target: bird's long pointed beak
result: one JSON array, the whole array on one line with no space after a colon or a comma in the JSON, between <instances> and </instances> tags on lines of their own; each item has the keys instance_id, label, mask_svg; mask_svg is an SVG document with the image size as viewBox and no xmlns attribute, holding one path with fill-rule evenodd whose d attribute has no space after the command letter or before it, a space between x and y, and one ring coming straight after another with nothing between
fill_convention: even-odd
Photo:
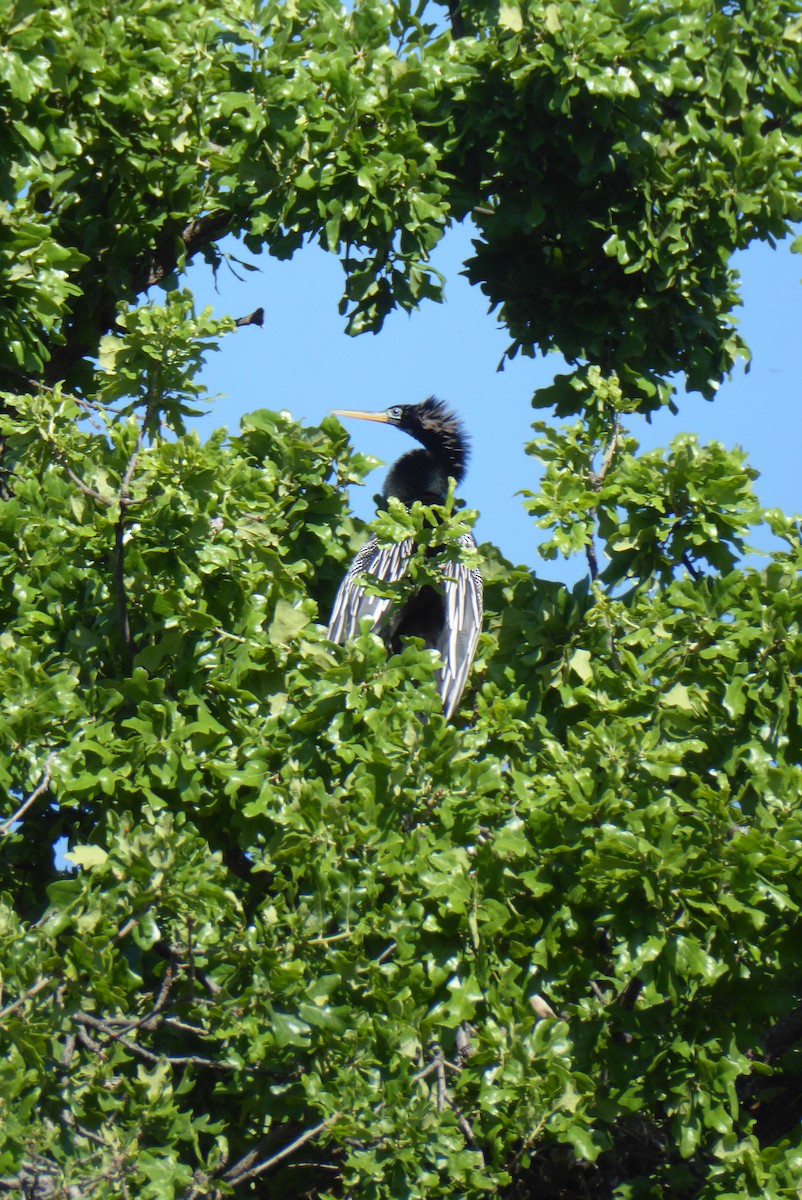
<instances>
[{"instance_id":1,"label":"bird's long pointed beak","mask_svg":"<svg viewBox=\"0 0 802 1200\"><path fill-rule=\"evenodd\" d=\"M343 417L362 419L383 423L390 423L390 419L386 413L382 412L366 412L351 410L330 410L330 414Z\"/></svg>"}]
</instances>

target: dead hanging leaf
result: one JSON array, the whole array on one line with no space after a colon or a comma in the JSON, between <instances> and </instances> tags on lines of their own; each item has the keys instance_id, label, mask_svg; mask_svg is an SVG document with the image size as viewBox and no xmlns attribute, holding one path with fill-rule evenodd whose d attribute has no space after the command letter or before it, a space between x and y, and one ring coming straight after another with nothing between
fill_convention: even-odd
<instances>
[{"instance_id":1,"label":"dead hanging leaf","mask_svg":"<svg viewBox=\"0 0 802 1200\"><path fill-rule=\"evenodd\" d=\"M557 1019L556 1014L546 1000L537 993L530 997L529 1002L538 1019Z\"/></svg>"}]
</instances>

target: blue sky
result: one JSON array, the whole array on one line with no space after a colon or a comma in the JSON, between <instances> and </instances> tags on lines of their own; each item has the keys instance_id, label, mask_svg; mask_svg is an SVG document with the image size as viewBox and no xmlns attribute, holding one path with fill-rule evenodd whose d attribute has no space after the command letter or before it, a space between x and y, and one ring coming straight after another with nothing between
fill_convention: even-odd
<instances>
[{"instance_id":1,"label":"blue sky","mask_svg":"<svg viewBox=\"0 0 802 1200\"><path fill-rule=\"evenodd\" d=\"M380 334L346 337L337 308L343 277L337 258L310 245L288 263L230 248L260 269L257 273L220 269L216 287L206 264L192 266L189 279L199 307L211 305L217 315L241 316L262 305L266 314L264 328L245 327L223 340L221 351L210 356L202 379L216 399L198 425L202 437L222 425L235 432L242 414L260 408L285 409L303 423L317 424L331 407L379 409L436 394L458 410L472 438L472 457L461 495L481 513L475 536L495 542L508 558L535 568L541 576L572 581L585 572L585 562L543 562L535 549L542 536L515 492L537 488L538 463L523 452L533 421L549 415L530 408L531 393L565 368L560 358L516 359L501 374L495 369L510 338L487 310L487 300L458 273L471 250L469 230L459 227L448 232L432 258L446 278L446 303L429 303L412 315L392 313ZM665 445L679 432L696 432L702 440L742 446L760 475L756 488L763 504L796 513L802 509L800 455L802 451L802 258L785 243L776 250L758 244L736 258L744 298L739 327L754 355L749 374L739 367L712 404L695 395L678 396L679 416L661 411L649 426L643 418L632 418L630 428L644 449ZM408 447L408 439L392 428L350 421L349 428L357 448L390 463ZM370 520L385 468L381 468L350 496L355 513Z\"/></svg>"}]
</instances>

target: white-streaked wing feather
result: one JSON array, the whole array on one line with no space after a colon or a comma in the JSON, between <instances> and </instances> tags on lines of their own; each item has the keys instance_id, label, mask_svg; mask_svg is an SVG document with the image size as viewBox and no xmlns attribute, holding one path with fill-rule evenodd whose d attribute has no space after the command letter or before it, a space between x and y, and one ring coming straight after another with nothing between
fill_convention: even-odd
<instances>
[{"instance_id":1,"label":"white-streaked wing feather","mask_svg":"<svg viewBox=\"0 0 802 1200\"><path fill-rule=\"evenodd\" d=\"M436 685L441 696L446 719L450 719L461 697L474 656L482 626L483 606L483 586L479 570L450 562L443 567L445 614L444 628L435 646L441 656L441 665L435 674ZM368 594L359 582L366 573L383 582L399 580L406 573L413 546L410 540L382 548L374 536L358 552L337 593L327 634L333 642L343 643L358 633L361 618L371 617L371 631L379 632L392 606L392 599ZM466 533L461 542L466 547L476 546L472 536Z\"/></svg>"},{"instance_id":2,"label":"white-streaked wing feather","mask_svg":"<svg viewBox=\"0 0 802 1200\"><path fill-rule=\"evenodd\" d=\"M444 594L446 608L444 629L436 647L440 654L443 663L436 676L437 686L442 698L445 717L450 719L461 697L474 656L482 626L483 606L483 586L479 571L460 564L449 564L443 568L445 577ZM470 534L463 536L462 543L465 547L476 545Z\"/></svg>"},{"instance_id":3,"label":"white-streaked wing feather","mask_svg":"<svg viewBox=\"0 0 802 1200\"><path fill-rule=\"evenodd\" d=\"M412 541L408 540L386 547L380 547L376 538L372 537L357 554L342 583L335 599L328 631L329 638L334 642L343 643L359 632L359 623L363 617L371 617L371 632L379 630L392 604L392 599L368 594L360 584L361 577L365 574L370 575L383 582L390 582L402 578L406 572L412 551Z\"/></svg>"}]
</instances>

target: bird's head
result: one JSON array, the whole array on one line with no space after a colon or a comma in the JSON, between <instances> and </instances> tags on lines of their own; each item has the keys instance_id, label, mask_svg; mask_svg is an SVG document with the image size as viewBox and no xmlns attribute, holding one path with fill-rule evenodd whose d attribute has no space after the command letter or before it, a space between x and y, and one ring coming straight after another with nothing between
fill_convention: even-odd
<instances>
[{"instance_id":1,"label":"bird's head","mask_svg":"<svg viewBox=\"0 0 802 1200\"><path fill-rule=\"evenodd\" d=\"M383 411L375 412L366 412L350 410L332 410L335 415L374 421L391 425L406 432L433 454L444 461L449 473L459 481L464 474L468 453L468 439L460 420L443 402L432 396L420 403L411 405L394 405Z\"/></svg>"}]
</instances>

